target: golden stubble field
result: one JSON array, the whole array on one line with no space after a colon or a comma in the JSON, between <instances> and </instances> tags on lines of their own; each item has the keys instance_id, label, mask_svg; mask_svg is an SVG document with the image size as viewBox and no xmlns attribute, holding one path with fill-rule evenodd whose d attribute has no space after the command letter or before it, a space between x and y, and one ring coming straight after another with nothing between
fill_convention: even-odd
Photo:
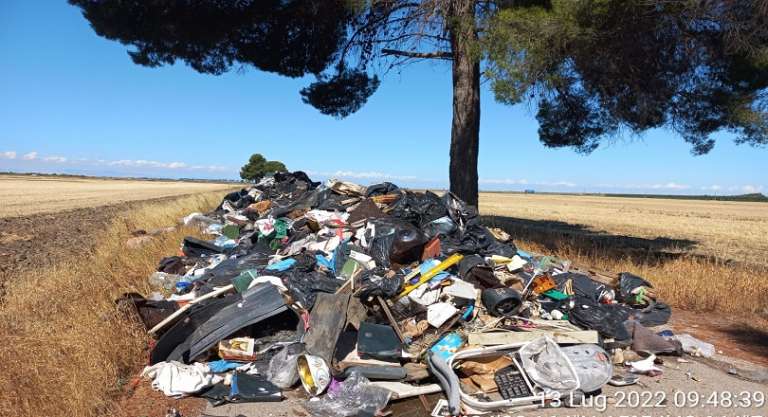
<instances>
[{"instance_id":1,"label":"golden stubble field","mask_svg":"<svg viewBox=\"0 0 768 417\"><path fill-rule=\"evenodd\" d=\"M137 374L146 359L148 338L139 323L115 308L114 299L127 292L149 293L148 278L160 258L176 252L183 236L201 236L199 230L179 226L138 248L127 248L125 243L136 229L150 230L177 224L180 218L193 211L211 211L232 186L227 184L221 190L137 204L127 204L94 236L93 250L58 260L49 266L28 268L9 281L0 308L0 362L7 364L0 374L0 416L110 416L146 415L133 413L116 399L130 395L129 376ZM765 233L766 214L760 205L750 204L536 195L494 194L481 195L481 212L487 225L501 227L511 232L516 245L524 249L564 257L579 265L615 272L628 271L647 277L660 291L663 301L701 316L703 326L707 317L737 316L749 324L749 331L759 332L768 327L766 267L754 263L730 262L695 255L695 251L718 250L727 241L741 253L764 250L765 246L753 238L740 239L739 231L758 227L756 234ZM49 191L29 200L48 208L59 196L56 183L48 182ZM697 241L674 252L665 246L679 241ZM137 191L111 197L138 199ZM92 198L101 203L105 197L97 191ZM734 232L718 226L731 221ZM149 193L144 198L160 197ZM70 184L70 192L79 192Z\"/></svg>"},{"instance_id":2,"label":"golden stubble field","mask_svg":"<svg viewBox=\"0 0 768 417\"><path fill-rule=\"evenodd\" d=\"M768 325L768 244L768 204L754 203L563 195L495 193L481 193L480 209L485 225L499 227L509 232L519 247L542 254L551 254L570 260L577 266L614 273L626 271L646 277L658 288L663 299L675 307L698 312L717 312L740 317L753 325L765 329Z\"/></svg>"},{"instance_id":3,"label":"golden stubble field","mask_svg":"<svg viewBox=\"0 0 768 417\"><path fill-rule=\"evenodd\" d=\"M233 188L234 184L184 182L176 181L153 181L83 178L16 175L0 175L0 218L43 213L52 213L80 208L93 207L129 202L199 193L208 191L229 190Z\"/></svg>"},{"instance_id":4,"label":"golden stubble field","mask_svg":"<svg viewBox=\"0 0 768 417\"><path fill-rule=\"evenodd\" d=\"M768 204L763 203L637 198L565 195L500 193L481 193L480 204L482 214L506 217L519 228L526 228L554 233L589 236L598 241L606 241L639 249L643 247L658 251L695 254L744 263L768 265Z\"/></svg>"}]
</instances>

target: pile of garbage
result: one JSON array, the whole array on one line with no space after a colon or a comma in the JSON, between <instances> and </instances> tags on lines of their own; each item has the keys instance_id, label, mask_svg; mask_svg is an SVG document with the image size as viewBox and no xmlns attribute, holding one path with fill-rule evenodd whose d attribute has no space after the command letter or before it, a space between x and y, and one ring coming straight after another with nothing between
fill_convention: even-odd
<instances>
[{"instance_id":1,"label":"pile of garbage","mask_svg":"<svg viewBox=\"0 0 768 417\"><path fill-rule=\"evenodd\" d=\"M374 415L394 400L434 393L444 394L433 415L478 414L489 411L546 405L548 399L593 395L606 384L627 385L636 382L638 374L661 375L656 355L711 354L712 347L686 335L658 334L647 328L667 323L671 308L657 299L651 282L626 272L610 278L580 271L566 260L520 251L505 231L483 227L476 210L448 192L443 195L407 191L387 182L367 187L334 179L320 185L302 172L280 173L226 196L215 212L190 214L182 221L207 233L212 239L184 238L180 256L165 257L149 280L155 291L146 298L134 293L120 300L133 307L155 341L144 376L168 397L202 396L216 405L231 402L281 401L284 391L303 387L309 398L304 407L314 416Z\"/></svg>"}]
</instances>

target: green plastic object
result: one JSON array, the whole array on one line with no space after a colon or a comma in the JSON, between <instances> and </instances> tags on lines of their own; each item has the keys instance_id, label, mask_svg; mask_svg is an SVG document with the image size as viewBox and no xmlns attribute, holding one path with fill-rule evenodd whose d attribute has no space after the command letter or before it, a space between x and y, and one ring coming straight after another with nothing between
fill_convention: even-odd
<instances>
[{"instance_id":1,"label":"green plastic object","mask_svg":"<svg viewBox=\"0 0 768 417\"><path fill-rule=\"evenodd\" d=\"M348 279L354 276L359 269L361 269L361 265L353 259L348 259L344 264L342 268L341 275L343 278Z\"/></svg>"},{"instance_id":2,"label":"green plastic object","mask_svg":"<svg viewBox=\"0 0 768 417\"><path fill-rule=\"evenodd\" d=\"M234 225L225 225L221 230L222 235L223 235L231 239L236 239L239 237L240 229L238 226Z\"/></svg>"},{"instance_id":3,"label":"green plastic object","mask_svg":"<svg viewBox=\"0 0 768 417\"><path fill-rule=\"evenodd\" d=\"M543 295L555 300L564 300L568 298L568 296L562 292L555 289L551 289L549 290L544 292Z\"/></svg>"},{"instance_id":4,"label":"green plastic object","mask_svg":"<svg viewBox=\"0 0 768 417\"><path fill-rule=\"evenodd\" d=\"M232 283L237 293L242 293L247 290L251 282L256 278L257 274L256 270L246 270L236 277L232 279Z\"/></svg>"}]
</instances>

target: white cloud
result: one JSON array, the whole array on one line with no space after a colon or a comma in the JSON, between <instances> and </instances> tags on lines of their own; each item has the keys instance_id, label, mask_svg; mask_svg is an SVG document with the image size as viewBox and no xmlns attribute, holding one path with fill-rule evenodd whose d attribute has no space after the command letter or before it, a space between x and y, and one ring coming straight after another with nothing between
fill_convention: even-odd
<instances>
[{"instance_id":1,"label":"white cloud","mask_svg":"<svg viewBox=\"0 0 768 417\"><path fill-rule=\"evenodd\" d=\"M531 182L526 179L508 179L510 178L502 179L484 178L479 180L479 184L496 185L533 185L538 186L561 187L575 187L578 185L569 181L537 182Z\"/></svg>"},{"instance_id":2,"label":"white cloud","mask_svg":"<svg viewBox=\"0 0 768 417\"><path fill-rule=\"evenodd\" d=\"M683 190L688 189L691 187L688 185L680 184L673 182L667 182L669 183L661 184L654 184L649 186L648 188L655 189L678 190Z\"/></svg>"},{"instance_id":3,"label":"white cloud","mask_svg":"<svg viewBox=\"0 0 768 417\"><path fill-rule=\"evenodd\" d=\"M549 186L562 187L575 187L578 185L574 183L566 181L559 181L555 182L547 182L539 183L539 185Z\"/></svg>"},{"instance_id":4,"label":"white cloud","mask_svg":"<svg viewBox=\"0 0 768 417\"><path fill-rule=\"evenodd\" d=\"M745 193L758 193L762 191L763 187L764 186L756 185L744 185L742 186L741 186L740 190Z\"/></svg>"},{"instance_id":5,"label":"white cloud","mask_svg":"<svg viewBox=\"0 0 768 417\"><path fill-rule=\"evenodd\" d=\"M27 160L27 161L36 159L38 155L38 153L34 151L28 153L23 155L22 158L23 160Z\"/></svg>"},{"instance_id":6,"label":"white cloud","mask_svg":"<svg viewBox=\"0 0 768 417\"><path fill-rule=\"evenodd\" d=\"M214 172L229 172L234 170L230 167L214 165L190 165L186 163L177 161L173 162L164 162L149 160L117 160L113 161L100 160L96 161L101 164L105 164L113 166L118 166L136 168L149 168L172 169L203 170Z\"/></svg>"},{"instance_id":7,"label":"white cloud","mask_svg":"<svg viewBox=\"0 0 768 417\"><path fill-rule=\"evenodd\" d=\"M705 186L699 187L703 190L708 191L719 191L724 187L714 184L716 185Z\"/></svg>"},{"instance_id":8,"label":"white cloud","mask_svg":"<svg viewBox=\"0 0 768 417\"><path fill-rule=\"evenodd\" d=\"M15 151L6 151L0 153L0 158L9 159L15 159L17 155Z\"/></svg>"},{"instance_id":9,"label":"white cloud","mask_svg":"<svg viewBox=\"0 0 768 417\"><path fill-rule=\"evenodd\" d=\"M691 188L689 185L681 184L674 182L666 182L668 183L646 184L637 184L621 185L609 186L609 187L629 189L648 190L686 190Z\"/></svg>"},{"instance_id":10,"label":"white cloud","mask_svg":"<svg viewBox=\"0 0 768 417\"><path fill-rule=\"evenodd\" d=\"M109 165L117 166L134 167L147 167L156 168L177 169L186 168L189 166L185 163L181 162L163 162L148 160L117 160L108 162Z\"/></svg>"},{"instance_id":11,"label":"white cloud","mask_svg":"<svg viewBox=\"0 0 768 417\"><path fill-rule=\"evenodd\" d=\"M364 171L360 172L356 171L343 171L339 170L334 172L321 172L307 171L307 175L314 175L332 178L360 179L375 180L406 181L425 180L415 176L408 175L404 176L372 171Z\"/></svg>"},{"instance_id":12,"label":"white cloud","mask_svg":"<svg viewBox=\"0 0 768 417\"><path fill-rule=\"evenodd\" d=\"M58 156L48 156L41 159L46 162L62 163L67 162L67 158L66 157Z\"/></svg>"}]
</instances>

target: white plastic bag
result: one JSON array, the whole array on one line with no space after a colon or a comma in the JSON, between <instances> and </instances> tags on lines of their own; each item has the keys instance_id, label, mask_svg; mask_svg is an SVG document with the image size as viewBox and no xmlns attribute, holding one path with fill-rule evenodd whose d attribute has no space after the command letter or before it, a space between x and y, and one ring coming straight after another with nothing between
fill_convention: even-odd
<instances>
[{"instance_id":1,"label":"white plastic bag","mask_svg":"<svg viewBox=\"0 0 768 417\"><path fill-rule=\"evenodd\" d=\"M674 336L682 345L683 351L693 356L699 356L709 358L715 354L715 349L714 345L702 341L688 334L682 334Z\"/></svg>"}]
</instances>

